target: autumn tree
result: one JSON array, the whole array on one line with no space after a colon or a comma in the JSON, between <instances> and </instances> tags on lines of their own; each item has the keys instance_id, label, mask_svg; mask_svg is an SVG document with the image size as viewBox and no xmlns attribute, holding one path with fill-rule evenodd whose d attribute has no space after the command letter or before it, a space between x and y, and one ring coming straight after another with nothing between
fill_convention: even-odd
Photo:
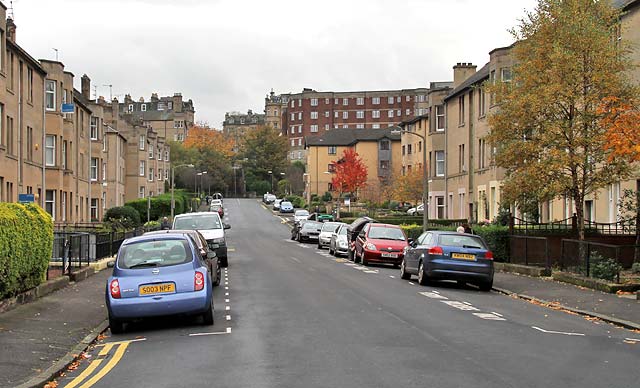
<instances>
[{"instance_id":1,"label":"autumn tree","mask_svg":"<svg viewBox=\"0 0 640 388\"><path fill-rule=\"evenodd\" d=\"M271 187L271 180L278 181L281 177L281 173L286 171L289 164L287 159L287 155L289 148L288 139L280 134L281 132L269 126L260 126L255 130L247 134L242 145L239 157L243 161L243 165L246 170L247 181L247 185L250 190L262 191L267 187ZM267 186L264 182L268 182Z\"/></svg>"},{"instance_id":2,"label":"autumn tree","mask_svg":"<svg viewBox=\"0 0 640 388\"><path fill-rule=\"evenodd\" d=\"M584 198L613 182L628 179L631 171L628 161L618 157L606 147L608 128L603 125L603 110L599 108L605 99L614 97L625 103L636 93L628 76L632 64L626 44L617 44L612 33L619 22L620 12L612 8L610 1L578 0L539 0L535 10L526 14L512 33L517 42L512 49L514 64L511 70L511 79L491 80L485 89L498 105L498 109L490 117L491 130L489 141L497 146L496 164L506 170L503 192L506 198L513 200L528 192L540 201L566 196L573 200L577 212L579 238L584 239Z\"/></svg>"},{"instance_id":3,"label":"autumn tree","mask_svg":"<svg viewBox=\"0 0 640 388\"><path fill-rule=\"evenodd\" d=\"M193 148L199 151L208 150L214 150L219 153L224 157L229 158L233 156L233 145L230 139L226 138L221 131L204 126L199 126L197 125L190 128L187 136L183 144L187 148Z\"/></svg>"},{"instance_id":4,"label":"autumn tree","mask_svg":"<svg viewBox=\"0 0 640 388\"><path fill-rule=\"evenodd\" d=\"M334 192L337 192L339 197L344 193L348 193L353 197L358 191L358 190L366 186L367 178L367 168L362 159L356 151L352 149L345 149L341 158L333 162L335 169L331 182Z\"/></svg>"},{"instance_id":5,"label":"autumn tree","mask_svg":"<svg viewBox=\"0 0 640 388\"><path fill-rule=\"evenodd\" d=\"M394 183L394 191L393 198L399 201L417 203L422 200L423 192L423 183L422 168L417 168L406 172L406 174L397 177Z\"/></svg>"}]
</instances>

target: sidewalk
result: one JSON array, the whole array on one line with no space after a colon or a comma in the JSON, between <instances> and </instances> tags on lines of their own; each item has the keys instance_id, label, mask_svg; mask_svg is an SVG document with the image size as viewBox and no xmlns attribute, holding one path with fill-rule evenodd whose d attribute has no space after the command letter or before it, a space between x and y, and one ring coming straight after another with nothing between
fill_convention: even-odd
<instances>
[{"instance_id":1,"label":"sidewalk","mask_svg":"<svg viewBox=\"0 0 640 388\"><path fill-rule=\"evenodd\" d=\"M0 387L15 387L46 371L70 352L78 352L83 349L74 349L107 318L104 298L106 282L111 270L104 270L78 283L73 283L69 286L28 304L22 305L0 315Z\"/></svg>"},{"instance_id":2,"label":"sidewalk","mask_svg":"<svg viewBox=\"0 0 640 388\"><path fill-rule=\"evenodd\" d=\"M539 278L503 272L496 272L494 276L494 289L507 294L515 294L526 299L532 299L544 302L549 302L571 311L600 318L606 321L634 329L640 330L640 301L623 297L613 294L609 294L564 283L545 278Z\"/></svg>"}]
</instances>

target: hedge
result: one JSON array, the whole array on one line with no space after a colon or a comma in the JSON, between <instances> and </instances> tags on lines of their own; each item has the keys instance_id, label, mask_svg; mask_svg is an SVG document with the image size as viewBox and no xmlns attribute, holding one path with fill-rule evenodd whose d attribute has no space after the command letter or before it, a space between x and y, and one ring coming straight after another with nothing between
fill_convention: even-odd
<instances>
[{"instance_id":1,"label":"hedge","mask_svg":"<svg viewBox=\"0 0 640 388\"><path fill-rule=\"evenodd\" d=\"M151 197L151 206L149 212L150 216L150 220L157 220L165 216L170 216L171 212L171 193L166 193L157 196ZM176 190L174 194L175 206L175 214L183 214L189 207L189 196L183 190ZM147 210L148 198L140 198L126 203L125 206L129 206L135 209L138 213L141 220L147 220Z\"/></svg>"},{"instance_id":2,"label":"hedge","mask_svg":"<svg viewBox=\"0 0 640 388\"><path fill-rule=\"evenodd\" d=\"M509 228L505 226L493 225L486 226L474 226L472 229L474 233L482 237L486 242L492 252L496 261L508 262L510 255L510 239Z\"/></svg>"},{"instance_id":3,"label":"hedge","mask_svg":"<svg viewBox=\"0 0 640 388\"><path fill-rule=\"evenodd\" d=\"M286 197L286 200L291 202L295 209L296 208L304 208L305 206L305 202L303 197L294 195L290 195Z\"/></svg>"},{"instance_id":4,"label":"hedge","mask_svg":"<svg viewBox=\"0 0 640 388\"><path fill-rule=\"evenodd\" d=\"M134 208L130 206L117 206L119 207L114 207L107 210L103 218L103 222L107 223L118 224L125 228L134 228L140 225L140 217L138 211Z\"/></svg>"},{"instance_id":5,"label":"hedge","mask_svg":"<svg viewBox=\"0 0 640 388\"><path fill-rule=\"evenodd\" d=\"M0 203L0 299L10 297L37 286L44 281L49 261L52 255L53 239L53 222L51 216L38 206L34 204Z\"/></svg>"}]
</instances>

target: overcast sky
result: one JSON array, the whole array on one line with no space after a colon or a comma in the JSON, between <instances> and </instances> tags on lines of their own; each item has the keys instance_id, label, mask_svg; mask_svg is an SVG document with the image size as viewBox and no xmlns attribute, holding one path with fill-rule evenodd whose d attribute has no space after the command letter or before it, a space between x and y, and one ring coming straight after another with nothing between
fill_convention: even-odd
<instances>
[{"instance_id":1,"label":"overcast sky","mask_svg":"<svg viewBox=\"0 0 640 388\"><path fill-rule=\"evenodd\" d=\"M264 111L264 96L273 88L276 93L299 92L306 86L321 91L378 90L424 87L433 81L452 80L452 66L458 62L472 62L480 67L488 61L488 51L511 44L513 40L507 30L517 25L525 10L533 10L536 0L323 0L319 1L291 0L13 0L18 44L36 58L55 59L55 48L59 49L59 59L75 76L78 90L81 75L86 73L98 87L98 94L109 98L109 88L105 84L113 84L113 95L120 99L129 92L135 100L143 96L148 100L153 91L166 96L178 92L194 101L197 121L206 121L220 129L226 111ZM9 7L10 0L1 0Z\"/></svg>"}]
</instances>

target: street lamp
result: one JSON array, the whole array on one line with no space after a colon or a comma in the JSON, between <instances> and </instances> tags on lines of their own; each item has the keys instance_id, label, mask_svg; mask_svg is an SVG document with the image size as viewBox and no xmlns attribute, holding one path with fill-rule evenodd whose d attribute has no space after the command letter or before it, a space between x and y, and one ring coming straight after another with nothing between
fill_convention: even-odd
<instances>
[{"instance_id":1,"label":"street lamp","mask_svg":"<svg viewBox=\"0 0 640 388\"><path fill-rule=\"evenodd\" d=\"M271 181L271 192L273 193L274 189L273 191L273 171L270 170L266 172L270 175Z\"/></svg>"},{"instance_id":2,"label":"street lamp","mask_svg":"<svg viewBox=\"0 0 640 388\"><path fill-rule=\"evenodd\" d=\"M198 172L195 176L195 180L194 184L197 196L198 196L199 199L201 194L200 190L197 185L197 177L199 176L203 177L205 173L206 175L207 173L207 171L201 171L203 172ZM202 187L202 179L204 178L201 178L201 186L199 187Z\"/></svg>"},{"instance_id":3,"label":"street lamp","mask_svg":"<svg viewBox=\"0 0 640 388\"><path fill-rule=\"evenodd\" d=\"M184 167L188 167L192 168L195 166L192 164L182 164L180 165L171 167L171 218L173 221L175 209L174 191L175 185L175 169L177 168Z\"/></svg>"},{"instance_id":4,"label":"street lamp","mask_svg":"<svg viewBox=\"0 0 640 388\"><path fill-rule=\"evenodd\" d=\"M399 132L402 134L408 134L417 136L422 139L423 144L422 147L422 155L423 159L422 168L423 193L422 197L423 205L423 232L427 230L429 205L428 207L428 198L429 183L427 175L426 150L426 137L418 133L409 131L403 129ZM417 210L417 204L416 207Z\"/></svg>"}]
</instances>

